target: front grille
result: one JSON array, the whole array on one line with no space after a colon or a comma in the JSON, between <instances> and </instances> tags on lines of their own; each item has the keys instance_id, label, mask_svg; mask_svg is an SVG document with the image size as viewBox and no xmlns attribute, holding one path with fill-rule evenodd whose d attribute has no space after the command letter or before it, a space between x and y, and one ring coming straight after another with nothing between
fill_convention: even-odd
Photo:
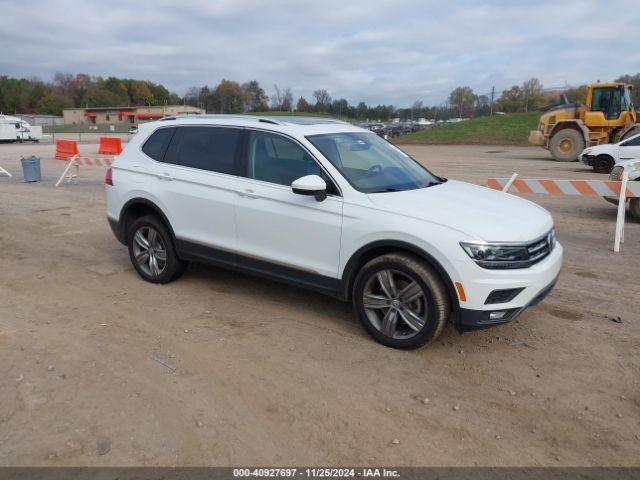
<instances>
[{"instance_id":1,"label":"front grille","mask_svg":"<svg viewBox=\"0 0 640 480\"><path fill-rule=\"evenodd\" d=\"M526 246L529 257L529 263L534 264L540 261L550 254L555 244L555 231L551 230L546 236Z\"/></svg>"}]
</instances>

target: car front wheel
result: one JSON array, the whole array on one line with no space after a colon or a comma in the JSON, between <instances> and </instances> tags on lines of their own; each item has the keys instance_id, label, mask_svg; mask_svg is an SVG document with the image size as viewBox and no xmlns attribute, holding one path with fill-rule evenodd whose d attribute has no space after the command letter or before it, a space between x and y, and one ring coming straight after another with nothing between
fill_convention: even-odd
<instances>
[{"instance_id":1,"label":"car front wheel","mask_svg":"<svg viewBox=\"0 0 640 480\"><path fill-rule=\"evenodd\" d=\"M417 348L436 339L443 330L450 313L449 299L444 285L438 274L425 262L418 257L402 253L395 253L382 256L372 260L361 269L354 284L353 295L354 308L363 326L374 339L386 346L403 349Z\"/></svg>"}]
</instances>

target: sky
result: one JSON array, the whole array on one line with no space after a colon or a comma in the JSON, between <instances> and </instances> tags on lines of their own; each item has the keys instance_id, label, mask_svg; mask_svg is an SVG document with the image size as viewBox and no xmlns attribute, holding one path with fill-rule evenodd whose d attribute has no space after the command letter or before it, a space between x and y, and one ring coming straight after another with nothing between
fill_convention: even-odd
<instances>
[{"instance_id":1,"label":"sky","mask_svg":"<svg viewBox=\"0 0 640 480\"><path fill-rule=\"evenodd\" d=\"M56 72L81 73L142 79L160 83L182 96L190 86L215 85L224 78L241 82L257 79L269 95L275 85L291 88L296 99L301 95L311 101L313 91L325 87L333 98L346 98L350 103L391 104L402 107L419 100L430 106L442 103L456 86L470 85L477 94L489 93L494 85L497 92L535 76L547 87L582 84L640 72L640 10L637 0L471 1L357 0L197 0L31 1L0 0L0 75L51 80Z\"/></svg>"}]
</instances>

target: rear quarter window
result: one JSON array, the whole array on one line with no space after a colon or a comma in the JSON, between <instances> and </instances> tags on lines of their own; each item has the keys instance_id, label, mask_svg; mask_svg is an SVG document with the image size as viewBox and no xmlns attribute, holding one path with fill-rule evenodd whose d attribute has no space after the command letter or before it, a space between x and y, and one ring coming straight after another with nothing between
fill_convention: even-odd
<instances>
[{"instance_id":1,"label":"rear quarter window","mask_svg":"<svg viewBox=\"0 0 640 480\"><path fill-rule=\"evenodd\" d=\"M151 158L157 161L162 161L167 147L176 128L159 128L147 139L142 148L142 151Z\"/></svg>"},{"instance_id":2,"label":"rear quarter window","mask_svg":"<svg viewBox=\"0 0 640 480\"><path fill-rule=\"evenodd\" d=\"M237 168L235 159L241 133L241 129L226 127L198 126L180 126L173 137L164 157L164 162L177 165L225 174L235 175Z\"/></svg>"}]
</instances>

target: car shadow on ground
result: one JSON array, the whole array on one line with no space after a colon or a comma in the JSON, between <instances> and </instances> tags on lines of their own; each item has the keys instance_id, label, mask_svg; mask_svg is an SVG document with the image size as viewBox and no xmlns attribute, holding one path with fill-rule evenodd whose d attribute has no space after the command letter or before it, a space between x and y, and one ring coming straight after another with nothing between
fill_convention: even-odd
<instances>
[{"instance_id":1,"label":"car shadow on ground","mask_svg":"<svg viewBox=\"0 0 640 480\"><path fill-rule=\"evenodd\" d=\"M232 294L247 298L254 298L256 302L263 302L279 304L286 304L290 307L306 311L318 312L318 314L335 320L336 326L347 323L359 327L359 323L352 311L351 304L303 287L289 284L216 266L194 263L190 263L185 275L191 279L201 281L206 284L216 292Z\"/></svg>"},{"instance_id":2,"label":"car shadow on ground","mask_svg":"<svg viewBox=\"0 0 640 480\"><path fill-rule=\"evenodd\" d=\"M299 311L306 316L317 318L320 325L342 336L356 336L367 342L375 342L366 332L354 313L351 302L342 301L305 288L253 275L204 264L191 263L185 273L185 278L192 282L197 282L219 294L231 294L240 299L249 299L256 305L263 304L268 308L280 305ZM464 338L466 344L479 342L478 336L483 336L482 330L467 332L462 336L452 323L453 317L449 322L442 334L435 343L439 346L457 344ZM425 349L411 350L417 352Z\"/></svg>"}]
</instances>

